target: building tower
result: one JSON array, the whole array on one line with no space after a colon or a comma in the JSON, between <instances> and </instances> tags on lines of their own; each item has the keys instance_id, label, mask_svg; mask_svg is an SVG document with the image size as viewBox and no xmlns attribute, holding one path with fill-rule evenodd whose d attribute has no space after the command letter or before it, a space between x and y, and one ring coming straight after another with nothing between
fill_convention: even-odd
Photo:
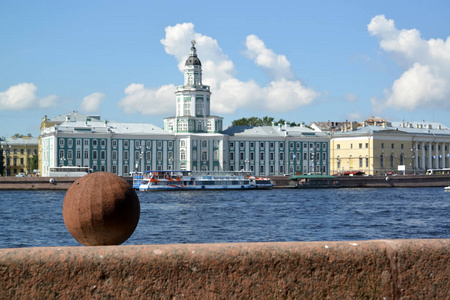
<instances>
[{"instance_id":1,"label":"building tower","mask_svg":"<svg viewBox=\"0 0 450 300\"><path fill-rule=\"evenodd\" d=\"M164 119L164 129L171 132L178 133L217 133L222 131L222 117L214 116L210 116L210 86L203 85L202 80L202 71L201 62L197 55L197 51L195 47L195 41L191 41L192 45L189 56L185 63L184 72L184 85L177 86L176 95L176 117L169 117Z\"/></svg>"}]
</instances>

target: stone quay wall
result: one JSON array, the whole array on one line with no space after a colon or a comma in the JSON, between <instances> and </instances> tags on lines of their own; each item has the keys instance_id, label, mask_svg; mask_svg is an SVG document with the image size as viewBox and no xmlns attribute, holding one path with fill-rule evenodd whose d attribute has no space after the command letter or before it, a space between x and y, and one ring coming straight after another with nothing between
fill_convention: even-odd
<instances>
[{"instance_id":1,"label":"stone quay wall","mask_svg":"<svg viewBox=\"0 0 450 300\"><path fill-rule=\"evenodd\" d=\"M0 249L0 299L7 299L105 299L303 299L448 299L450 292L450 239L434 240L390 240L322 242L244 243L222 244L146 245L123 246L67 247Z\"/></svg>"}]
</instances>

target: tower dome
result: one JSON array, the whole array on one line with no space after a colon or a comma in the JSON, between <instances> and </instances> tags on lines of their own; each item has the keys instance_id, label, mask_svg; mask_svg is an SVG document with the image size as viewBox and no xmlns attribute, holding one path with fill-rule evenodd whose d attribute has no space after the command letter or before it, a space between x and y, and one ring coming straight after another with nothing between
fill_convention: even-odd
<instances>
[{"instance_id":1,"label":"tower dome","mask_svg":"<svg viewBox=\"0 0 450 300\"><path fill-rule=\"evenodd\" d=\"M190 50L190 55L188 59L186 61L185 66L193 66L198 65L196 66L201 66L201 63L197 56L196 49L194 45L196 44L195 40L191 40L192 46Z\"/></svg>"}]
</instances>

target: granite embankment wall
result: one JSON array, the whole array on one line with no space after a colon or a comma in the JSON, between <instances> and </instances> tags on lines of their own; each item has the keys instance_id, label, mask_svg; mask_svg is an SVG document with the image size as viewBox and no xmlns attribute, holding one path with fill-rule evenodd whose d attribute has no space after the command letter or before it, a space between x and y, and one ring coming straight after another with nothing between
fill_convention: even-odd
<instances>
[{"instance_id":1,"label":"granite embankment wall","mask_svg":"<svg viewBox=\"0 0 450 300\"><path fill-rule=\"evenodd\" d=\"M450 291L450 239L438 240L384 240L345 242L309 242L155 245L92 247L67 247L0 249L0 299L104 299L302 299L448 299Z\"/></svg>"},{"instance_id":2,"label":"granite embankment wall","mask_svg":"<svg viewBox=\"0 0 450 300\"><path fill-rule=\"evenodd\" d=\"M450 175L434 175L430 176L424 175L410 175L406 176L389 176L387 181L385 176L372 176L368 177L360 176L341 176L336 179L340 184L341 187L348 188L403 187L444 187L450 185ZM67 190L78 177L55 177L52 184L49 177L0 177L0 190ZM277 188L282 188L291 187L296 183L290 180L288 176L273 176L271 177ZM132 177L121 177L131 184L132 184Z\"/></svg>"}]
</instances>

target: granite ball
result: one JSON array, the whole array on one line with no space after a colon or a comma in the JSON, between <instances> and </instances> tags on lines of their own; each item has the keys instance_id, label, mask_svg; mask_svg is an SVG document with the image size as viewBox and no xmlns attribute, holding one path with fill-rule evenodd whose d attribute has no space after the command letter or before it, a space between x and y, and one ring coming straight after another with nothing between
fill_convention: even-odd
<instances>
[{"instance_id":1,"label":"granite ball","mask_svg":"<svg viewBox=\"0 0 450 300\"><path fill-rule=\"evenodd\" d=\"M86 246L119 245L126 241L133 233L136 228L139 221L140 213L140 204L139 199L136 193L129 183L120 177L114 174L106 172L96 172L84 176L76 180L67 191L64 199L63 208L63 216L66 227L72 236L80 243Z\"/></svg>"}]
</instances>

